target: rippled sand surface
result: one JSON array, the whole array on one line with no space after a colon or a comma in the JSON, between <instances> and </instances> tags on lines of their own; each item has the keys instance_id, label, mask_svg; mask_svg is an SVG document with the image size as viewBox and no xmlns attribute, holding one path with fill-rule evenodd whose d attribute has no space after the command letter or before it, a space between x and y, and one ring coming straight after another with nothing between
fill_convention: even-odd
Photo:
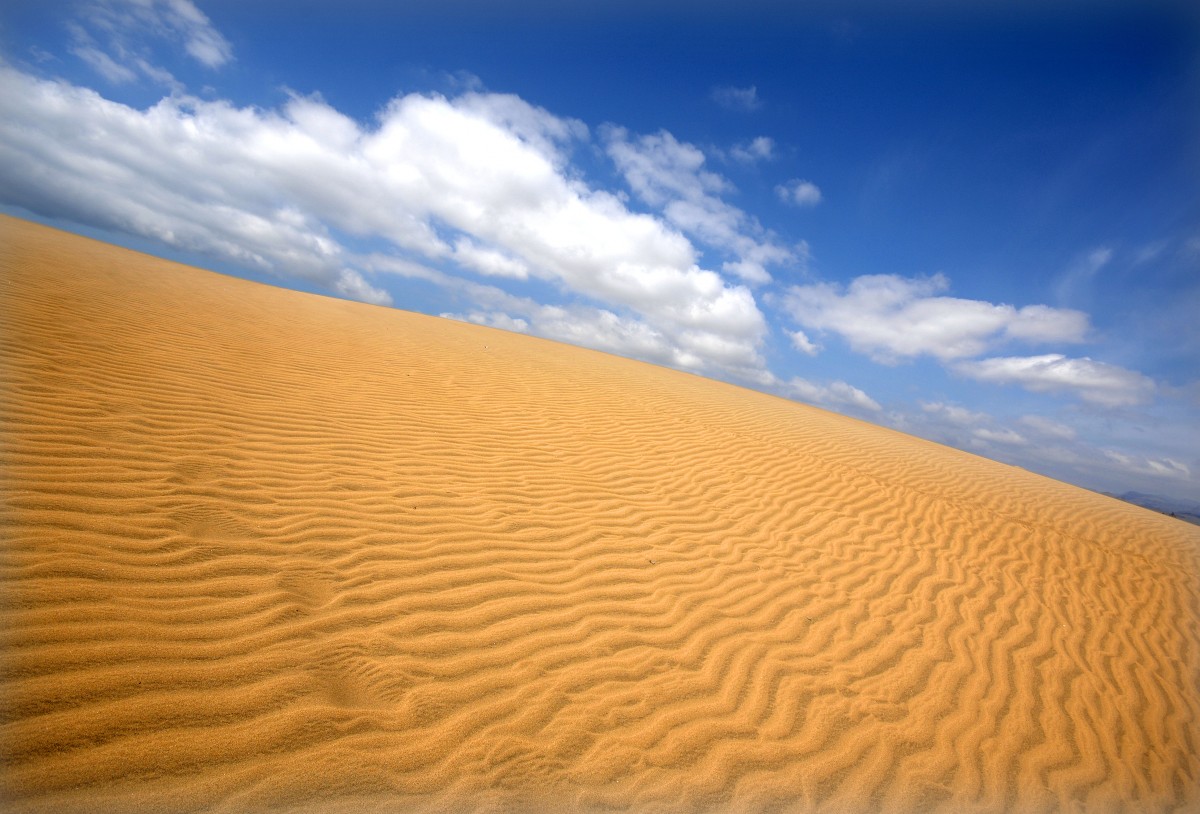
<instances>
[{"instance_id":1,"label":"rippled sand surface","mask_svg":"<svg viewBox=\"0 0 1200 814\"><path fill-rule=\"evenodd\" d=\"M1200 529L1083 490L878 427L747 390L590 351L435 318L276 289L173 264L13 219L0 220L3 540L0 552L0 791L10 812L199 811L1136 812L1200 811Z\"/></svg>"}]
</instances>

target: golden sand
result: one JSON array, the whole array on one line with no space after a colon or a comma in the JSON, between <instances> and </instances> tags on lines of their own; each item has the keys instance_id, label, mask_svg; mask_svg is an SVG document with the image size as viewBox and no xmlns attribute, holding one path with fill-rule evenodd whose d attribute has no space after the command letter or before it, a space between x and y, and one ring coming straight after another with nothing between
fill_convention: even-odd
<instances>
[{"instance_id":1,"label":"golden sand","mask_svg":"<svg viewBox=\"0 0 1200 814\"><path fill-rule=\"evenodd\" d=\"M1200 529L1090 492L879 427L744 389L591 351L436 318L293 292L211 274L9 218L0 221L3 410L0 794L10 811L778 811L999 812L1200 810Z\"/></svg>"}]
</instances>

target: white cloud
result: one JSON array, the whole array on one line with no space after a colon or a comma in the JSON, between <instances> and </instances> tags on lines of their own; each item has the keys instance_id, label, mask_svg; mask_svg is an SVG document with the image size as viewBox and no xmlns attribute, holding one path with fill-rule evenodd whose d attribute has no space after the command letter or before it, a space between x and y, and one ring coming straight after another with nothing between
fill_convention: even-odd
<instances>
[{"instance_id":1,"label":"white cloud","mask_svg":"<svg viewBox=\"0 0 1200 814\"><path fill-rule=\"evenodd\" d=\"M1191 470L1187 465L1174 459L1165 457L1156 459L1143 456L1130 455L1111 450L1104 450L1105 457L1120 468L1128 472L1140 475L1147 475L1171 478L1191 478Z\"/></svg>"},{"instance_id":2,"label":"white cloud","mask_svg":"<svg viewBox=\"0 0 1200 814\"><path fill-rule=\"evenodd\" d=\"M1111 261L1113 254L1112 249L1103 245L1091 251L1087 256L1084 266L1087 270L1089 274L1094 274Z\"/></svg>"},{"instance_id":3,"label":"white cloud","mask_svg":"<svg viewBox=\"0 0 1200 814\"><path fill-rule=\"evenodd\" d=\"M483 247L466 238L461 238L455 243L454 257L459 263L484 275L522 279L529 278L528 267L523 263L495 250Z\"/></svg>"},{"instance_id":4,"label":"white cloud","mask_svg":"<svg viewBox=\"0 0 1200 814\"><path fill-rule=\"evenodd\" d=\"M206 16L187 0L170 0L169 4L170 12L163 15L169 26L179 33L184 41L186 51L199 62L211 68L218 67L228 62L232 57L232 48L226 39L212 27Z\"/></svg>"},{"instance_id":5,"label":"white cloud","mask_svg":"<svg viewBox=\"0 0 1200 814\"><path fill-rule=\"evenodd\" d=\"M1154 262L1162 256L1168 247L1168 242L1164 240L1158 240L1143 245L1137 249L1133 256L1132 261L1133 265L1142 265Z\"/></svg>"},{"instance_id":6,"label":"white cloud","mask_svg":"<svg viewBox=\"0 0 1200 814\"><path fill-rule=\"evenodd\" d=\"M1025 435L989 414L973 410L958 404L939 401L928 402L920 401L921 413L906 412L902 409L888 415L890 422L897 429L961 449L977 450L984 454L1014 464L1016 458L1026 460L1034 449ZM1038 447L1037 452L1045 452L1045 447Z\"/></svg>"},{"instance_id":7,"label":"white cloud","mask_svg":"<svg viewBox=\"0 0 1200 814\"><path fill-rule=\"evenodd\" d=\"M821 349L821 345L812 342L804 332L799 330L794 331L785 329L785 332L789 337L794 348L799 351L809 356L816 356Z\"/></svg>"},{"instance_id":8,"label":"white cloud","mask_svg":"<svg viewBox=\"0 0 1200 814\"><path fill-rule=\"evenodd\" d=\"M333 287L336 292L347 298L378 305L392 305L392 297L384 290L371 285L360 273L352 269L344 268L338 274Z\"/></svg>"},{"instance_id":9,"label":"white cloud","mask_svg":"<svg viewBox=\"0 0 1200 814\"><path fill-rule=\"evenodd\" d=\"M834 381L827 385L821 385L795 376L783 386L784 392L793 397L810 403L835 409L842 408L855 408L861 411L880 412L882 407L863 391L843 381Z\"/></svg>"},{"instance_id":10,"label":"white cloud","mask_svg":"<svg viewBox=\"0 0 1200 814\"><path fill-rule=\"evenodd\" d=\"M571 141L588 138L588 128L581 121L556 117L545 109L529 104L515 94L495 94L483 92L481 88L473 88L471 92L464 94L455 100L456 107L468 113L475 115L517 137L524 143L532 147L539 155L552 161L556 168L562 168L567 162L567 156L560 146Z\"/></svg>"},{"instance_id":11,"label":"white cloud","mask_svg":"<svg viewBox=\"0 0 1200 814\"><path fill-rule=\"evenodd\" d=\"M814 206L822 200L822 194L819 188L808 180L794 179L784 184L776 187L776 193L783 202L801 206Z\"/></svg>"},{"instance_id":12,"label":"white cloud","mask_svg":"<svg viewBox=\"0 0 1200 814\"><path fill-rule=\"evenodd\" d=\"M623 128L606 128L608 153L634 192L648 204L661 208L674 200L701 201L711 194L732 190L732 185L718 174L703 169L706 160L703 152L693 145L677 141L671 133L664 131L630 140L628 131Z\"/></svg>"},{"instance_id":13,"label":"white cloud","mask_svg":"<svg viewBox=\"0 0 1200 814\"><path fill-rule=\"evenodd\" d=\"M463 294L483 307L464 314L442 314L453 318L529 333L543 337L681 369L699 371L717 369L729 377L762 386L774 384L775 378L763 368L755 352L740 342L724 339L702 331L686 331L671 335L642 318L620 315L608 309L576 304L562 305L544 304L527 297L515 296L495 287L462 281L449 281Z\"/></svg>"},{"instance_id":14,"label":"white cloud","mask_svg":"<svg viewBox=\"0 0 1200 814\"><path fill-rule=\"evenodd\" d=\"M998 429L978 428L973 431L973 436L980 441L991 443L997 443L1015 446L1023 446L1029 443L1023 436L1011 429Z\"/></svg>"},{"instance_id":15,"label":"white cloud","mask_svg":"<svg viewBox=\"0 0 1200 814\"><path fill-rule=\"evenodd\" d=\"M1147 459L1147 466L1156 474L1167 476L1175 476L1190 477L1191 473L1190 468L1184 463L1168 458L1157 460Z\"/></svg>"},{"instance_id":16,"label":"white cloud","mask_svg":"<svg viewBox=\"0 0 1200 814\"><path fill-rule=\"evenodd\" d=\"M1058 353L1030 357L1001 357L958 363L953 368L960 373L977 380L998 384L1015 383L1033 392L1047 393L1068 391L1088 402L1108 407L1131 406L1149 401L1156 388L1153 381L1139 373L1088 358L1068 358Z\"/></svg>"},{"instance_id":17,"label":"white cloud","mask_svg":"<svg viewBox=\"0 0 1200 814\"><path fill-rule=\"evenodd\" d=\"M529 329L529 324L527 320L519 318L514 318L501 312L472 311L465 314L442 313L438 316L445 318L468 322L518 333L527 333Z\"/></svg>"},{"instance_id":18,"label":"white cloud","mask_svg":"<svg viewBox=\"0 0 1200 814\"><path fill-rule=\"evenodd\" d=\"M974 426L991 422L991 417L986 414L972 411L959 405L948 404L941 402L921 402L920 405L925 413L958 426Z\"/></svg>"},{"instance_id":19,"label":"white cloud","mask_svg":"<svg viewBox=\"0 0 1200 814\"><path fill-rule=\"evenodd\" d=\"M885 365L927 354L944 361L978 355L1001 340L1082 342L1088 330L1088 317L1082 312L1039 305L1017 307L936 295L948 288L950 282L941 274L931 278L910 279L892 275L859 276L844 290L839 286L827 283L791 287L784 299L784 308L802 327L833 332L844 337L854 349Z\"/></svg>"},{"instance_id":20,"label":"white cloud","mask_svg":"<svg viewBox=\"0 0 1200 814\"><path fill-rule=\"evenodd\" d=\"M1047 438L1062 440L1074 440L1078 434L1074 428L1037 415L1027 415L1020 418L1020 423L1026 427Z\"/></svg>"},{"instance_id":21,"label":"white cloud","mask_svg":"<svg viewBox=\"0 0 1200 814\"><path fill-rule=\"evenodd\" d=\"M1200 447L1192 441L1194 420L1186 412L1173 417L1162 411L1162 403L1138 415L1126 410L1119 413L1073 408L1074 427L1039 415L1024 415L1010 422L952 403L922 401L920 413L907 412L902 408L885 416L884 421L897 429L962 449L973 450L1005 462L1091 488L1119 493L1131 489L1177 496L1197 494L1193 473L1200 471ZM1156 427L1152 437L1145 432L1148 425ZM1146 484L1144 475L1154 477L1154 484Z\"/></svg>"},{"instance_id":22,"label":"white cloud","mask_svg":"<svg viewBox=\"0 0 1200 814\"><path fill-rule=\"evenodd\" d=\"M760 285L771 281L771 276L762 263L751 260L739 260L737 261L729 261L722 264L722 271L742 279L751 284Z\"/></svg>"},{"instance_id":23,"label":"white cloud","mask_svg":"<svg viewBox=\"0 0 1200 814\"><path fill-rule=\"evenodd\" d=\"M152 43L165 43L173 47L179 47L194 60L211 69L220 68L233 58L232 46L190 0L94 0L84 6L79 20L68 25L73 43L72 51L110 82L121 83L133 81L139 73L157 82L180 89L170 73L154 64Z\"/></svg>"},{"instance_id":24,"label":"white cloud","mask_svg":"<svg viewBox=\"0 0 1200 814\"><path fill-rule=\"evenodd\" d=\"M769 160L773 158L775 145L773 140L768 137L762 136L756 138L749 142L736 145L730 150L730 154L734 159L743 163L751 164L763 160Z\"/></svg>"},{"instance_id":25,"label":"white cloud","mask_svg":"<svg viewBox=\"0 0 1200 814\"><path fill-rule=\"evenodd\" d=\"M812 256L811 248L807 240L802 239L794 246L793 253L795 257L796 264L803 273L807 276Z\"/></svg>"},{"instance_id":26,"label":"white cloud","mask_svg":"<svg viewBox=\"0 0 1200 814\"><path fill-rule=\"evenodd\" d=\"M29 44L27 51L32 60L39 64L44 64L57 61L58 57L35 44Z\"/></svg>"},{"instance_id":27,"label":"white cloud","mask_svg":"<svg viewBox=\"0 0 1200 814\"><path fill-rule=\"evenodd\" d=\"M744 88L733 86L719 86L714 88L711 93L711 98L721 106L731 110L749 112L760 109L763 101L758 97L756 86L752 85Z\"/></svg>"},{"instance_id":28,"label":"white cloud","mask_svg":"<svg viewBox=\"0 0 1200 814\"><path fill-rule=\"evenodd\" d=\"M1041 305L1029 305L1015 311L1015 315L1006 322L1004 330L1005 337L1033 343L1054 342L1081 342L1085 340L1089 329L1089 320L1084 312ZM998 306L1004 310L1010 306Z\"/></svg>"},{"instance_id":29,"label":"white cloud","mask_svg":"<svg viewBox=\"0 0 1200 814\"><path fill-rule=\"evenodd\" d=\"M1093 280L1104 266L1110 263L1114 254L1113 250L1106 246L1099 246L1076 258L1059 278L1055 286L1056 295L1060 301L1068 302L1085 298Z\"/></svg>"},{"instance_id":30,"label":"white cloud","mask_svg":"<svg viewBox=\"0 0 1200 814\"><path fill-rule=\"evenodd\" d=\"M138 75L135 71L124 65L120 64L102 50L86 40L81 40L70 51L88 64L91 68L113 84L123 84L135 81Z\"/></svg>"},{"instance_id":31,"label":"white cloud","mask_svg":"<svg viewBox=\"0 0 1200 814\"><path fill-rule=\"evenodd\" d=\"M690 144L680 142L666 131L633 139L623 128L610 127L605 131L608 153L634 193L648 205L659 208L670 223L709 246L736 255L736 259L723 263L723 270L751 283L760 284L771 281L767 265L796 262L796 254L782 245L752 217L718 197L720 193L733 191L732 185L719 175L704 169L705 157L702 151Z\"/></svg>"},{"instance_id":32,"label":"white cloud","mask_svg":"<svg viewBox=\"0 0 1200 814\"><path fill-rule=\"evenodd\" d=\"M569 308L558 325L546 315L530 325L554 326L559 338L583 334L594 347L604 345L603 330L652 336L645 355L697 371L765 375L759 349L767 327L750 291L698 266L691 242L657 218L629 211L614 195L587 188L569 168L569 146L587 133L582 124L558 118L513 96L471 93L452 99L414 94L392 100L372 127L363 127L317 98L292 98L278 110L247 108L175 94L144 111L109 101L92 91L0 67L0 199L40 213L148 237L179 249L205 252L251 267L312 280L346 296L382 303L386 292L367 281L364 272L387 263L364 263L345 247L341 235L386 240L402 255L394 269L455 261L482 274L549 280L568 296L600 304L577 333L568 330ZM662 352L659 343L679 349L677 354Z\"/></svg>"}]
</instances>

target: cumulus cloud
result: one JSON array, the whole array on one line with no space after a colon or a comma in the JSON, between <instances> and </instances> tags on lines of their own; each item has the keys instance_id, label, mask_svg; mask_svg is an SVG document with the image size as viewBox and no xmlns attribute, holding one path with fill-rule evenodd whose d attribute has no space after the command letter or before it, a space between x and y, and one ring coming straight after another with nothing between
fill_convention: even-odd
<instances>
[{"instance_id":1,"label":"cumulus cloud","mask_svg":"<svg viewBox=\"0 0 1200 814\"><path fill-rule=\"evenodd\" d=\"M387 291L372 285L359 272L352 269L344 268L339 272L332 288L343 297L378 305L391 305L393 301Z\"/></svg>"},{"instance_id":2,"label":"cumulus cloud","mask_svg":"<svg viewBox=\"0 0 1200 814\"><path fill-rule=\"evenodd\" d=\"M810 403L835 409L852 408L862 411L877 413L882 411L882 407L862 390L840 380L834 381L826 385L821 385L799 377L795 377L789 380L783 387L784 392L790 396Z\"/></svg>"},{"instance_id":3,"label":"cumulus cloud","mask_svg":"<svg viewBox=\"0 0 1200 814\"><path fill-rule=\"evenodd\" d=\"M794 179L784 184L776 187L776 193L783 202L800 206L814 206L822 200L821 190L813 183L806 180Z\"/></svg>"},{"instance_id":4,"label":"cumulus cloud","mask_svg":"<svg viewBox=\"0 0 1200 814\"><path fill-rule=\"evenodd\" d=\"M1017 384L1030 391L1042 393L1069 392L1088 402L1107 407L1130 406L1148 402L1156 389L1153 381L1140 373L1087 358L1069 358L1061 354L1047 354L1033 357L1001 357L958 363L953 367L956 371L976 380L999 384Z\"/></svg>"},{"instance_id":5,"label":"cumulus cloud","mask_svg":"<svg viewBox=\"0 0 1200 814\"><path fill-rule=\"evenodd\" d=\"M485 275L521 279L526 279L529 275L528 267L523 263L498 251L481 246L464 237L456 241L454 248L454 259L462 265Z\"/></svg>"},{"instance_id":6,"label":"cumulus cloud","mask_svg":"<svg viewBox=\"0 0 1200 814\"><path fill-rule=\"evenodd\" d=\"M448 283L481 307L461 314L448 313L443 316L531 334L681 369L695 370L716 369L728 376L761 386L776 384L775 378L762 365L755 350L738 341L727 340L704 331L687 331L671 334L646 320L616 313L609 309L576 303L563 305L542 303L527 297L516 296L493 286L452 279Z\"/></svg>"},{"instance_id":7,"label":"cumulus cloud","mask_svg":"<svg viewBox=\"0 0 1200 814\"><path fill-rule=\"evenodd\" d=\"M662 207L674 200L701 200L712 194L732 190L732 185L719 175L703 168L706 160L704 153L694 145L680 142L669 132L663 131L631 140L629 132L625 128L613 127L606 130L608 153L632 190L645 202L653 206Z\"/></svg>"},{"instance_id":8,"label":"cumulus cloud","mask_svg":"<svg viewBox=\"0 0 1200 814\"><path fill-rule=\"evenodd\" d=\"M894 275L873 275L858 277L846 288L827 282L790 288L783 301L786 312L804 328L833 332L845 338L852 348L886 365L927 354L943 361L979 355L1000 341L1011 339L1042 342L1082 342L1088 330L1088 315L1078 311L1034 305L1021 308L938 295L949 288L949 279L940 274L927 278L910 279Z\"/></svg>"},{"instance_id":9,"label":"cumulus cloud","mask_svg":"<svg viewBox=\"0 0 1200 814\"><path fill-rule=\"evenodd\" d=\"M958 426L974 426L991 422L991 417L983 413L972 411L962 406L940 402L920 402L921 409L929 415Z\"/></svg>"},{"instance_id":10,"label":"cumulus cloud","mask_svg":"<svg viewBox=\"0 0 1200 814\"><path fill-rule=\"evenodd\" d=\"M668 363L714 373L726 366L761 371L765 320L749 290L697 265L697 252L684 236L654 216L632 212L614 195L587 187L568 166L571 145L588 134L582 124L554 116L511 95L468 93L456 98L415 94L392 99L372 126L361 125L317 98L294 97L274 111L174 94L143 111L110 101L93 91L0 67L0 199L39 213L152 238L179 249L205 252L245 266L315 281L330 290L372 302L384 302L385 293L365 273L387 264L365 264L347 248L347 238L381 239L391 244L400 262L440 265L453 263L477 273L514 279L537 278L614 316L589 321L588 344L602 345L601 330L643 332L683 350ZM670 191L669 183L650 179L647 184Z\"/></svg>"},{"instance_id":11,"label":"cumulus cloud","mask_svg":"<svg viewBox=\"0 0 1200 814\"><path fill-rule=\"evenodd\" d=\"M514 318L501 312L492 312L475 310L462 314L445 312L438 315L444 318L473 323L517 333L527 333L529 329L529 324L527 320L519 318Z\"/></svg>"},{"instance_id":12,"label":"cumulus cloud","mask_svg":"<svg viewBox=\"0 0 1200 814\"><path fill-rule=\"evenodd\" d=\"M744 88L729 85L712 88L711 97L718 105L730 110L746 112L750 112L760 109L763 103L758 95L756 86L752 85Z\"/></svg>"},{"instance_id":13,"label":"cumulus cloud","mask_svg":"<svg viewBox=\"0 0 1200 814\"><path fill-rule=\"evenodd\" d=\"M749 142L735 145L730 151L730 155L736 160L743 163L752 164L756 162L773 158L775 146L774 141L768 137L762 136L754 139Z\"/></svg>"},{"instance_id":14,"label":"cumulus cloud","mask_svg":"<svg viewBox=\"0 0 1200 814\"><path fill-rule=\"evenodd\" d=\"M798 330L793 331L785 329L785 332L789 337L794 348L799 351L809 356L816 356L821 349L821 346L811 341L807 335L802 331Z\"/></svg>"},{"instance_id":15,"label":"cumulus cloud","mask_svg":"<svg viewBox=\"0 0 1200 814\"><path fill-rule=\"evenodd\" d=\"M771 278L766 266L796 262L796 253L782 245L751 216L721 199L720 194L733 191L732 184L719 175L705 169L705 154L693 145L681 142L666 131L634 138L623 128L611 127L605 131L608 154L634 193L647 204L660 209L668 222L705 244L736 256L722 265L724 271L756 284L768 283Z\"/></svg>"}]
</instances>

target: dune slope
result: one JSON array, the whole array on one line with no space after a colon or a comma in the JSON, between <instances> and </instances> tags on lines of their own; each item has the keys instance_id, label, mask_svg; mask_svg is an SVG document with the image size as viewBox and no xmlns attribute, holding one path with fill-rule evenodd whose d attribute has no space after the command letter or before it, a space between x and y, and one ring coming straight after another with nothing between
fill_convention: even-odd
<instances>
[{"instance_id":1,"label":"dune slope","mask_svg":"<svg viewBox=\"0 0 1200 814\"><path fill-rule=\"evenodd\" d=\"M13 811L942 811L1200 811L1200 529L1087 491L864 423L740 388L581 349L450 321L266 287L193 269L5 217L0 223L3 541L0 557L0 796Z\"/></svg>"}]
</instances>

